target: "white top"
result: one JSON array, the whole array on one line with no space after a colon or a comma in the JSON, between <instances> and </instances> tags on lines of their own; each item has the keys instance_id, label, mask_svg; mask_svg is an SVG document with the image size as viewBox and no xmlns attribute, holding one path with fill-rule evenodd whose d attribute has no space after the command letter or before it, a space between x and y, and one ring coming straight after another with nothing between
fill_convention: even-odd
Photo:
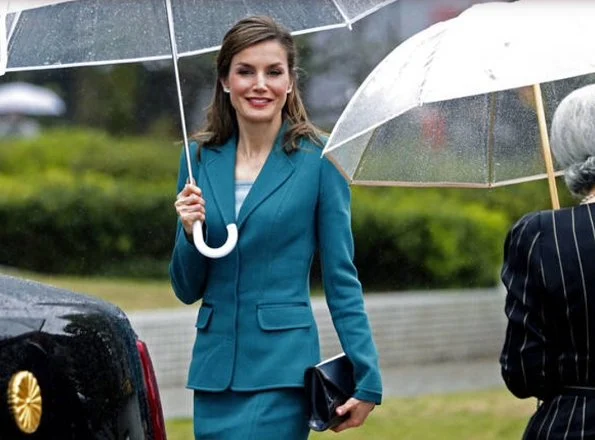
<instances>
[{"instance_id":1,"label":"white top","mask_svg":"<svg viewBox=\"0 0 595 440\"><path fill-rule=\"evenodd\" d=\"M236 220L242 205L254 182L252 181L236 181L235 190L235 208Z\"/></svg>"}]
</instances>

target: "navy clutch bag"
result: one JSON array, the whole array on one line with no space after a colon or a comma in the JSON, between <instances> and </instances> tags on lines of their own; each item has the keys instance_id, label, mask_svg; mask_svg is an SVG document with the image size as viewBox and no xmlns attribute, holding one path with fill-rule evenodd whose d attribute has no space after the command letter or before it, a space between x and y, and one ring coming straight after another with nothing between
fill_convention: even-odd
<instances>
[{"instance_id":1,"label":"navy clutch bag","mask_svg":"<svg viewBox=\"0 0 595 440\"><path fill-rule=\"evenodd\" d=\"M323 431L337 426L348 418L348 414L341 416L336 415L336 409L347 401L353 394L355 390L355 384L352 364L344 353L323 361L315 366L306 369L304 378L306 395L310 411L309 427L315 431Z\"/></svg>"}]
</instances>

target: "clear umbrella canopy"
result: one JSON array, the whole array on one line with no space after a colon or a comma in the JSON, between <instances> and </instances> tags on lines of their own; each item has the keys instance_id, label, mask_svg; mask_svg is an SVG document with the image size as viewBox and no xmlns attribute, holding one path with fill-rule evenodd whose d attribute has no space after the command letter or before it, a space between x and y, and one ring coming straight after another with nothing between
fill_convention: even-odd
<instances>
[{"instance_id":1,"label":"clear umbrella canopy","mask_svg":"<svg viewBox=\"0 0 595 440\"><path fill-rule=\"evenodd\" d=\"M372 72L353 96L336 124L324 151L339 167L352 183L373 185L489 187L545 177L548 156L542 154L541 144L549 148L545 123L560 100L573 89L590 81L588 74L595 71L595 2L535 0L520 0L516 2L494 2L472 6L457 17L427 28L396 47ZM543 82L543 97L536 86Z\"/></svg>"},{"instance_id":2,"label":"clear umbrella canopy","mask_svg":"<svg viewBox=\"0 0 595 440\"><path fill-rule=\"evenodd\" d=\"M545 178L546 167L542 150L536 105L531 86L515 89L426 104L412 109L339 145L328 154L340 167L347 178L354 184L400 186L494 187ZM549 121L559 102L571 91L583 85L595 82L595 76L582 76L541 85L546 116ZM342 124L335 129L340 136ZM360 111L361 118L365 119L366 112Z\"/></svg>"},{"instance_id":3,"label":"clear umbrella canopy","mask_svg":"<svg viewBox=\"0 0 595 440\"><path fill-rule=\"evenodd\" d=\"M272 17L296 34L347 26L395 0L163 0L120 0L107 3L103 0L28 0L8 2L5 12L6 34L6 71L29 70L38 68L64 67L81 65L110 64L172 58L169 38L168 7L171 7L171 19L175 33L178 55L182 57L217 50L224 34L237 20L250 15L264 14Z\"/></svg>"}]
</instances>

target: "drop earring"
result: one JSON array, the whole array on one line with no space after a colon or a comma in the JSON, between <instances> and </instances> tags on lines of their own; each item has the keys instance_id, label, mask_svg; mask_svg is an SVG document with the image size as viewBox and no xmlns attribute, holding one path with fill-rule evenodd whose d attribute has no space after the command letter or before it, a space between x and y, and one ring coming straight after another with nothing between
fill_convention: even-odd
<instances>
[{"instance_id":1,"label":"drop earring","mask_svg":"<svg viewBox=\"0 0 595 440\"><path fill-rule=\"evenodd\" d=\"M230 93L230 89L226 87L223 87L223 91L226 93Z\"/></svg>"}]
</instances>

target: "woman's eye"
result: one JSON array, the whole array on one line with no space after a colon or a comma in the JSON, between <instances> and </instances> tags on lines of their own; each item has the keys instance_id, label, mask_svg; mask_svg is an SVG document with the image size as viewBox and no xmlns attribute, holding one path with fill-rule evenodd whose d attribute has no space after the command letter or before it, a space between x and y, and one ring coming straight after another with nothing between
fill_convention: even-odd
<instances>
[{"instance_id":1,"label":"woman's eye","mask_svg":"<svg viewBox=\"0 0 595 440\"><path fill-rule=\"evenodd\" d=\"M273 70L272 72L271 70L269 74L272 76L278 76L282 74L282 72L278 70Z\"/></svg>"},{"instance_id":2,"label":"woman's eye","mask_svg":"<svg viewBox=\"0 0 595 440\"><path fill-rule=\"evenodd\" d=\"M242 69L243 70L239 70L238 73L240 75L248 75L252 73L250 70Z\"/></svg>"}]
</instances>

